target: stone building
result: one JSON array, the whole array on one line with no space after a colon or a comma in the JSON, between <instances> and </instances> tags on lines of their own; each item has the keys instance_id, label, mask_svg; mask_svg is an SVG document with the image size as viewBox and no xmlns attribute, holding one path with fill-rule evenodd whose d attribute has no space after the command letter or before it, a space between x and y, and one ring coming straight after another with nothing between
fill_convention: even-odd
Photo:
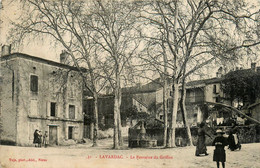
<instances>
[{"instance_id":1,"label":"stone building","mask_svg":"<svg viewBox=\"0 0 260 168\"><path fill-rule=\"evenodd\" d=\"M205 102L218 102L223 95L223 94L220 89L220 83L222 79L220 73L218 76L213 78L200 80L196 80L188 82L187 81L186 88L186 99L185 99L187 114L187 123L191 126L195 126L202 121L205 120ZM163 121L163 88L161 87L156 90L156 106L157 111L156 114L156 118L162 121ZM169 84L167 91L168 97L168 103L167 101L168 109L168 119L170 120L172 108L173 98L171 95L172 91L171 82L168 82ZM177 114L177 127L183 127L183 121L181 112L179 107ZM181 96L181 85L179 91L179 96Z\"/></svg>"},{"instance_id":2,"label":"stone building","mask_svg":"<svg viewBox=\"0 0 260 168\"><path fill-rule=\"evenodd\" d=\"M223 123L225 118L235 115L221 108L219 109L213 108L207 104L207 102L222 103L236 107L236 101L231 102L227 94L223 90L223 81L226 77L226 73L221 66L217 71L215 77L207 79L197 80L190 81L186 83L186 101L187 123L192 127L203 121L210 120L217 123ZM158 78L146 84L123 88L122 89L121 118L122 122L122 126L128 125L126 116L130 108L134 106L137 107L137 112L145 112L152 117L163 122L164 117L163 108L163 81L159 78ZM98 99L99 119L100 128L108 128L113 127L113 111L114 103L113 101L114 97L110 94L103 95ZM173 101L172 92L172 79L169 78L167 92L168 99L167 103L168 107L168 120L171 120L171 114ZM260 67L257 67L253 62L250 69L237 69L233 72L250 71L260 72ZM177 114L177 127L184 127L181 110L179 107ZM92 114L91 100L86 100L84 104L84 108L87 114ZM248 109L257 117L256 109L259 108L257 103ZM181 94L181 85L179 91Z\"/></svg>"},{"instance_id":3,"label":"stone building","mask_svg":"<svg viewBox=\"0 0 260 168\"><path fill-rule=\"evenodd\" d=\"M43 134L46 130L49 135L49 141L50 145L58 145L81 140L83 136L83 124L82 103L82 80L76 68L71 66L20 53L10 53L10 46L2 46L1 64L0 68L1 74L0 87L1 92L0 96L1 134L1 143L25 146L33 144L33 134L36 129L41 130Z\"/></svg>"}]
</instances>

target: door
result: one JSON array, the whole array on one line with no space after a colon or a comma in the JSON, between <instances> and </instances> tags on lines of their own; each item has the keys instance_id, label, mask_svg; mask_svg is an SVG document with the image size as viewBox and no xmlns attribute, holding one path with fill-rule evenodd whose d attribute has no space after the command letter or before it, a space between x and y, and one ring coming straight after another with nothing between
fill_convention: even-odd
<instances>
[{"instance_id":1,"label":"door","mask_svg":"<svg viewBox=\"0 0 260 168\"><path fill-rule=\"evenodd\" d=\"M52 145L58 145L57 134L57 126L49 126L49 144Z\"/></svg>"},{"instance_id":2,"label":"door","mask_svg":"<svg viewBox=\"0 0 260 168\"><path fill-rule=\"evenodd\" d=\"M73 127L69 126L68 129L68 139L73 139Z\"/></svg>"}]
</instances>

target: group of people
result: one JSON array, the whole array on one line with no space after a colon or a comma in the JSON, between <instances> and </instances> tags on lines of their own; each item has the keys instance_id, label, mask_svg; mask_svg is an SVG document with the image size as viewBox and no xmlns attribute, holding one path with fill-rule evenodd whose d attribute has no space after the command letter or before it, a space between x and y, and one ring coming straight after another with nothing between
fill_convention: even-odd
<instances>
[{"instance_id":1,"label":"group of people","mask_svg":"<svg viewBox=\"0 0 260 168\"><path fill-rule=\"evenodd\" d=\"M237 130L234 124L232 127L230 131L229 132L228 138L226 138L222 135L226 134L220 129L217 129L216 132L216 136L213 141L211 146L215 146L215 148L213 156L213 161L216 161L217 165L217 168L219 168L220 161L222 163L222 167L225 168L226 155L225 150L225 146L229 146L229 148L232 152L233 151L237 149L241 150L241 145L239 142L239 140L237 134ZM198 131L198 141L197 143L195 155L198 156L200 156L200 154L208 155L206 146L205 142L206 138L206 135L213 139L205 130L205 123L203 122L201 123L200 123Z\"/></svg>"},{"instance_id":2,"label":"group of people","mask_svg":"<svg viewBox=\"0 0 260 168\"><path fill-rule=\"evenodd\" d=\"M42 147L42 145L45 147L49 146L48 145L48 133L46 130L43 136L41 132L41 131L37 129L34 131L34 137L33 142L35 145L35 147Z\"/></svg>"}]
</instances>

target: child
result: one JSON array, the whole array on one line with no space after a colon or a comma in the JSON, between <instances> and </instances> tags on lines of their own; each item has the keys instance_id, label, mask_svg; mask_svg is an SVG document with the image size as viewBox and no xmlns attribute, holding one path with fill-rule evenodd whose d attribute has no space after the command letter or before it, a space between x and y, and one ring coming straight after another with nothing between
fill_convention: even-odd
<instances>
[{"instance_id":1,"label":"child","mask_svg":"<svg viewBox=\"0 0 260 168\"><path fill-rule=\"evenodd\" d=\"M226 155L225 150L226 149L224 149L227 144L226 139L227 138L223 137L224 132L221 132L223 131L219 129L215 132L217 133L217 137L214 140L212 144L212 145L216 147L215 148L213 157L213 161L216 161L217 163L217 168L219 168L219 162L222 162L222 167L225 168Z\"/></svg>"},{"instance_id":2,"label":"child","mask_svg":"<svg viewBox=\"0 0 260 168\"><path fill-rule=\"evenodd\" d=\"M43 144L45 148L47 148L48 142L48 132L46 130L45 133L43 136Z\"/></svg>"}]
</instances>

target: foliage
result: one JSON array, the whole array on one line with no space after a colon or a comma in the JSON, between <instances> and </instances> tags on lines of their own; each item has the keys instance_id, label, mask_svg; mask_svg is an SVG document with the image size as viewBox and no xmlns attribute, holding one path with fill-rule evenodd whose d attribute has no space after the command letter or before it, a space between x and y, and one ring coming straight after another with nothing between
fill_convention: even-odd
<instances>
[{"instance_id":1,"label":"foliage","mask_svg":"<svg viewBox=\"0 0 260 168\"><path fill-rule=\"evenodd\" d=\"M126 110L126 113L122 113L122 120L125 116L125 118L133 119L131 120L136 119L141 120L146 119L147 119L147 118L149 115L147 113L138 111L137 107L135 106L133 106L129 108Z\"/></svg>"},{"instance_id":2,"label":"foliage","mask_svg":"<svg viewBox=\"0 0 260 168\"><path fill-rule=\"evenodd\" d=\"M243 102L247 101L251 103L251 104L255 102L256 98L260 98L260 73L255 72L250 70L236 70L238 71L234 71L227 74L221 85L224 92L231 100L238 99L243 100Z\"/></svg>"}]
</instances>

